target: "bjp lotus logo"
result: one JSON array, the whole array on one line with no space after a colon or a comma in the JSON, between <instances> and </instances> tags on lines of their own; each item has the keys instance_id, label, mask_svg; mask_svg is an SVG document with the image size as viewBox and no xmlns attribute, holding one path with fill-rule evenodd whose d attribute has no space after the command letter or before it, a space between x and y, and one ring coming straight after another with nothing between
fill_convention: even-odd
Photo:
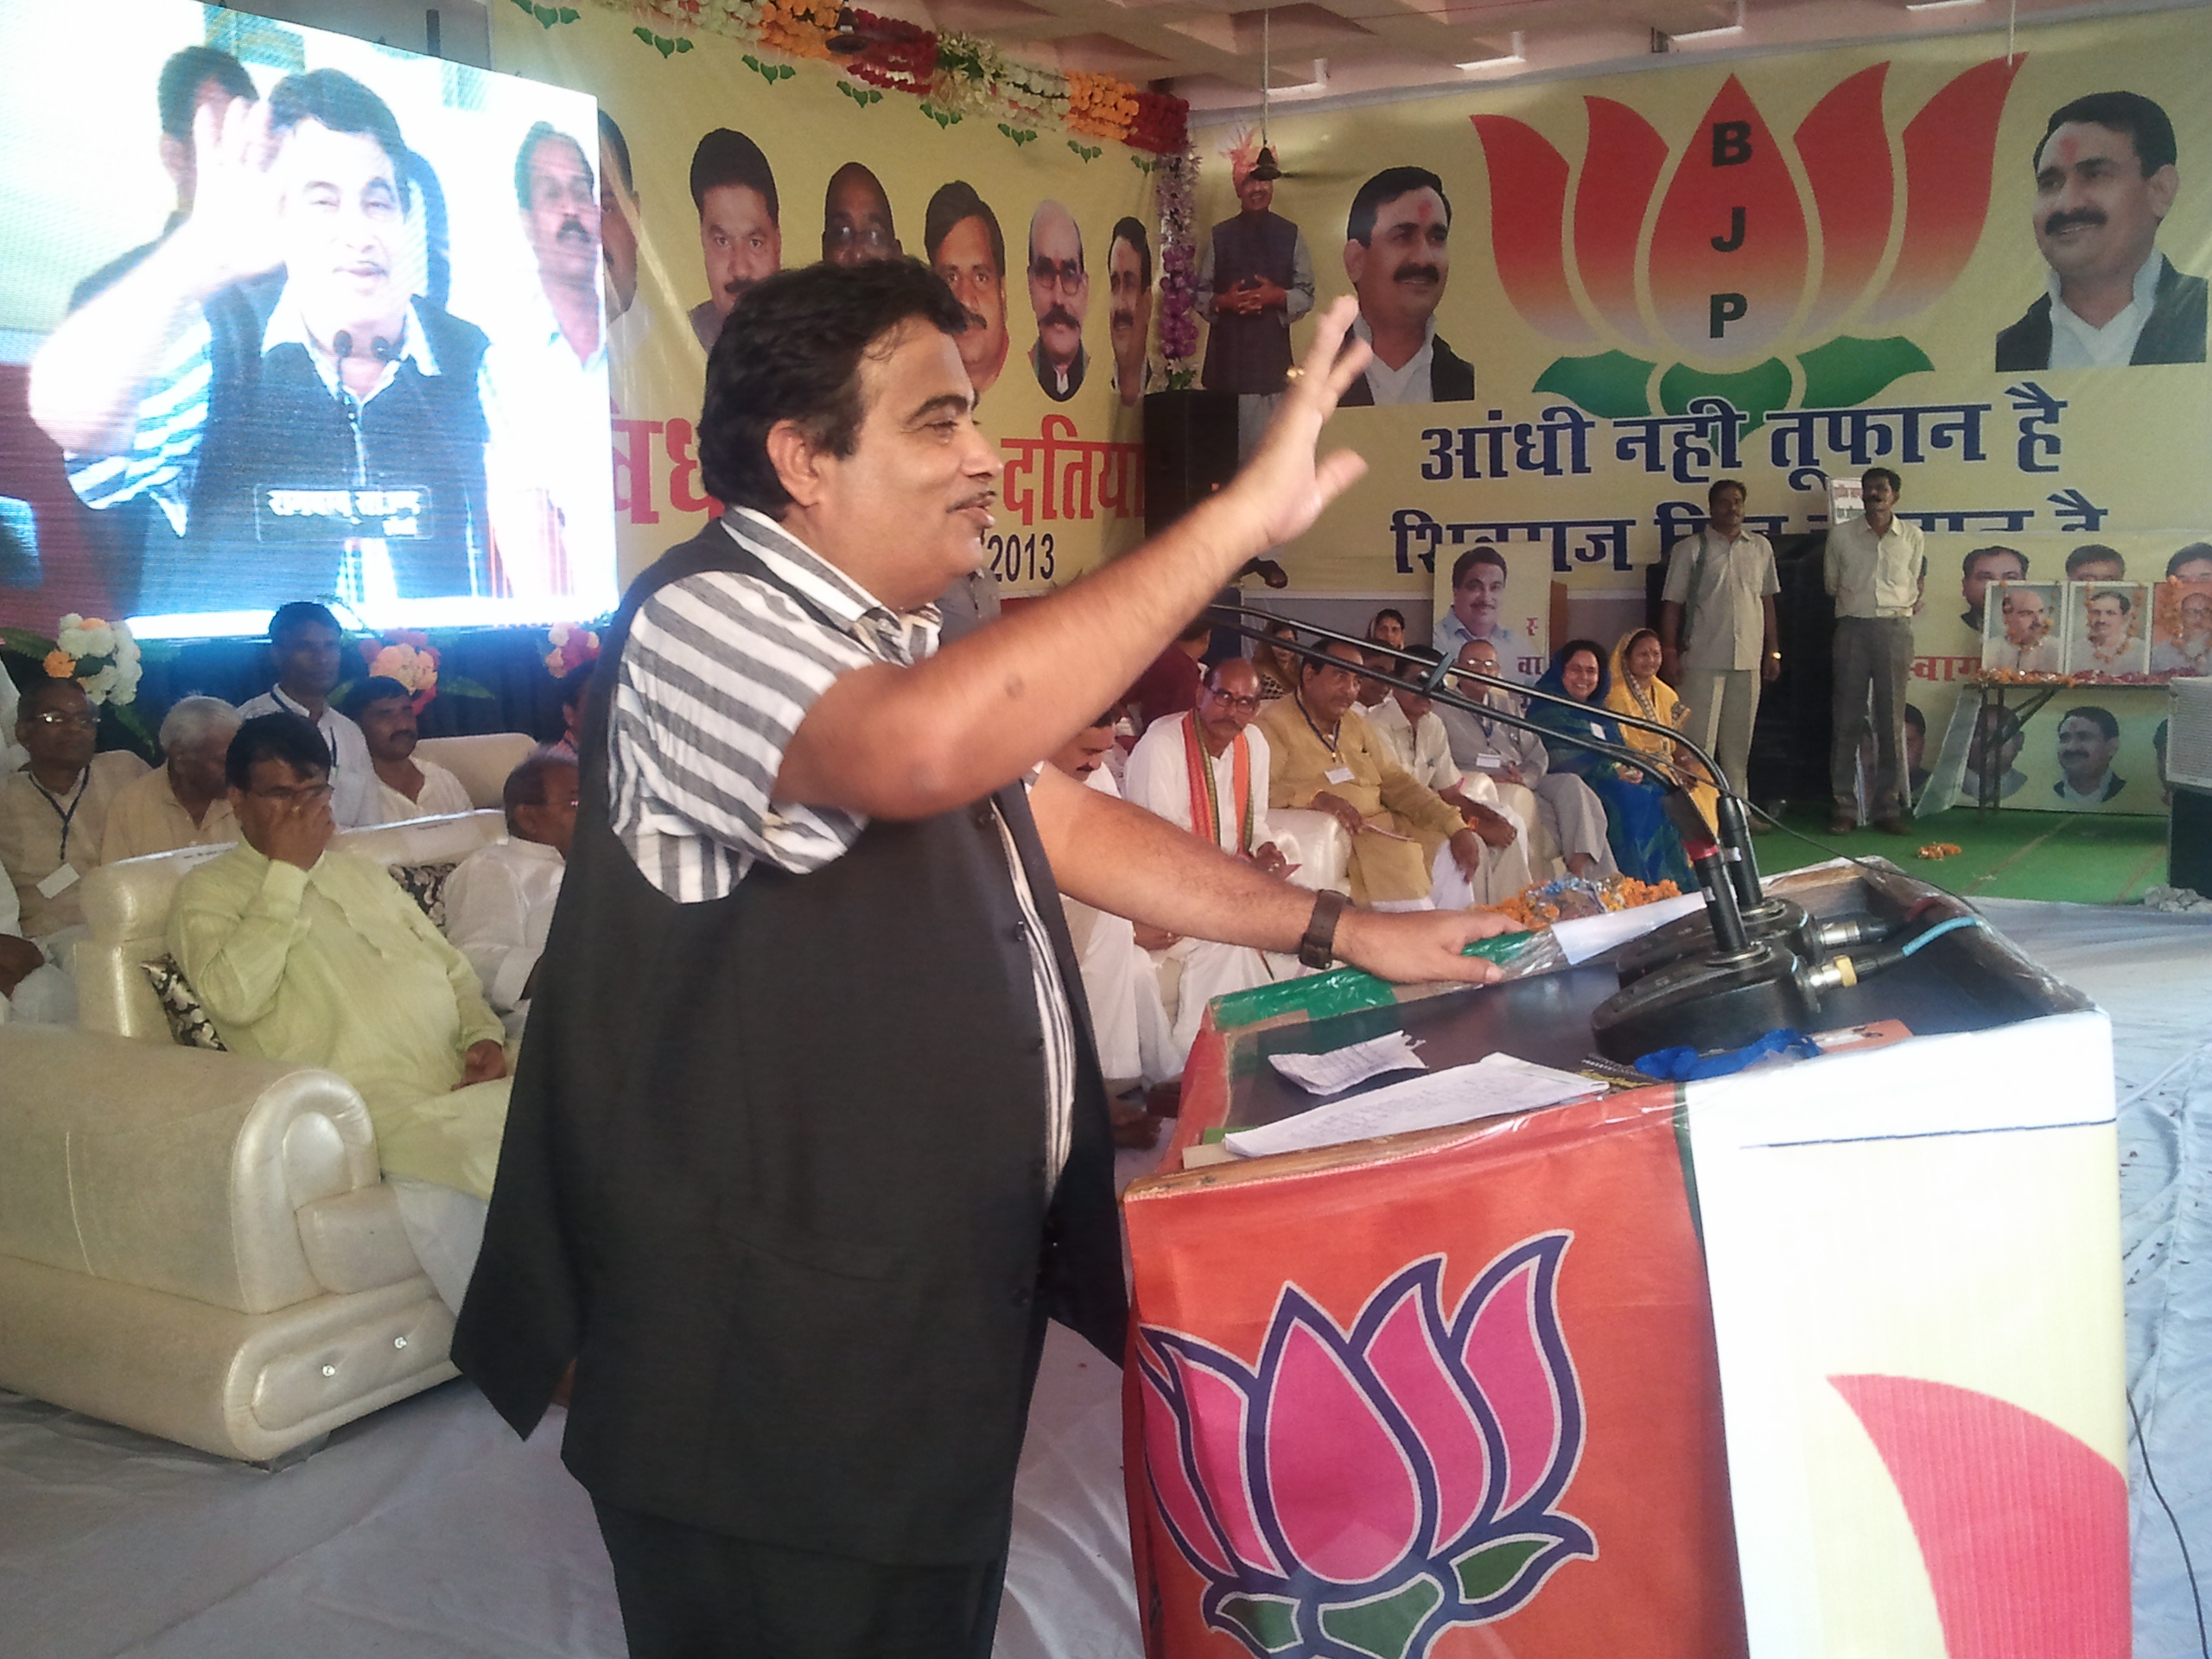
<instances>
[{"instance_id":1,"label":"bjp lotus logo","mask_svg":"<svg viewBox=\"0 0 2212 1659\"><path fill-rule=\"evenodd\" d=\"M1581 1396L1557 1318L1556 1279L1571 1235L1560 1231L1523 1241L1491 1262L1447 1319L1441 1298L1442 1256L1411 1264L1375 1292L1346 1332L1294 1287L1285 1285L1254 1369L1203 1340L1147 1326L1138 1351L1147 1471L1159 1510L1179 1551L1205 1580L1202 1617L1261 1656L1295 1654L1322 1659L1420 1659L1447 1627L1498 1620L1526 1604L1564 1562L1599 1554L1588 1529L1553 1508L1573 1478L1585 1438Z\"/></svg>"},{"instance_id":2,"label":"bjp lotus logo","mask_svg":"<svg viewBox=\"0 0 2212 1659\"><path fill-rule=\"evenodd\" d=\"M1934 366L1916 344L1889 331L1943 294L1964 270L1986 221L1998 124L2020 58L1993 60L1963 72L1936 92L1902 129L1903 176L1895 168L1882 96L1888 64L1878 64L1837 84L1805 117L1790 137L1796 168L1740 81L1731 75L1680 152L1661 195L1670 145L1638 112L1608 99L1586 97L1590 133L1568 221L1568 161L1526 123L1501 116L1473 116L1490 169L1493 242L1506 295L1527 323L1560 343L1608 348L1554 361L1535 383L1604 417L1650 415L1652 400L1678 415L1697 397L1719 395L1758 418L1776 407L1847 408L1875 397L1901 376Z\"/></svg>"}]
</instances>

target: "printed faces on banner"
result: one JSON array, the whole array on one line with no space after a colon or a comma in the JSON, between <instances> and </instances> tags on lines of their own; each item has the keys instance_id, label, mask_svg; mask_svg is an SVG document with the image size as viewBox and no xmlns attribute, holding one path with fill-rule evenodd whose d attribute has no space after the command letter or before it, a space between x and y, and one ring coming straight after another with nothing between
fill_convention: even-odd
<instances>
[{"instance_id":1,"label":"printed faces on banner","mask_svg":"<svg viewBox=\"0 0 2212 1659\"><path fill-rule=\"evenodd\" d=\"M0 409L10 450L51 457L82 512L62 518L62 499L32 504L41 541L77 556L65 579L91 588L108 613L171 619L153 632L231 632L288 600L334 596L372 623L524 620L605 608L615 595L601 276L602 199L587 98L278 22L252 25L181 0L122 0L111 32L131 44L113 73L22 88L0 116L19 153L92 154L111 132L151 135L117 161L174 200L166 225L117 213L148 191L89 196L64 235L11 240L0 269L13 292L41 296L24 402ZM16 8L0 31L11 62L52 61L37 37L55 9ZM16 203L0 200L0 218L27 224Z\"/></svg>"},{"instance_id":2,"label":"printed faces on banner","mask_svg":"<svg viewBox=\"0 0 2212 1659\"><path fill-rule=\"evenodd\" d=\"M1902 518L1967 543L2157 535L2170 550L2212 529L2212 488L2176 442L2212 416L2203 271L2212 258L2212 197L2183 160L2212 135L2212 105L2173 67L2187 51L2176 22L2114 19L2110 27L2034 31L2011 54L1998 38L1889 58L1845 48L1762 60L1733 74L1704 64L1515 92L1509 116L1494 92L1440 97L1359 111L1278 116L1269 137L1287 172L1276 184L1244 182L1208 232L1215 270L1208 378L1255 359L1221 348L1225 332L1257 327L1231 303L1265 307L1305 243L1319 305L1349 287L1375 353L1336 429L1370 459L1370 472L1289 554L1295 582L1358 590L1433 581L1441 611L1452 561L1484 541L1576 586L1626 589L1669 545L1700 526L1705 489L1721 477L1746 482L1752 526L1774 542L1823 531L1850 510L1829 489L1878 464L1904 474ZM1233 132L1212 144L1236 172L1256 152L1256 134Z\"/></svg>"}]
</instances>

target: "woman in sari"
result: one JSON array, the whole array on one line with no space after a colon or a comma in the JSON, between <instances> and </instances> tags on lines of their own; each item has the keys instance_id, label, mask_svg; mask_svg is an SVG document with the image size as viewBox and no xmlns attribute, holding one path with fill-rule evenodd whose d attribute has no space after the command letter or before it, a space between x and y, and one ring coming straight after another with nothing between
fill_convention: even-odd
<instances>
[{"instance_id":1,"label":"woman in sari","mask_svg":"<svg viewBox=\"0 0 2212 1659\"><path fill-rule=\"evenodd\" d=\"M1611 684L1604 702L1615 713L1681 728L1688 711L1673 689L1659 677L1661 645L1657 634L1650 628L1637 628L1618 643L1608 665ZM1656 734L1624 726L1623 738L1629 747L1671 760L1686 779L1703 779L1707 774L1686 748ZM1716 825L1717 789L1709 782L1690 782L1691 794L1709 826Z\"/></svg>"},{"instance_id":2,"label":"woman in sari","mask_svg":"<svg viewBox=\"0 0 2212 1659\"><path fill-rule=\"evenodd\" d=\"M1575 639L1560 647L1535 690L1569 698L1582 709L1530 700L1528 714L1543 729L1551 770L1577 775L1598 795L1606 811L1608 843L1622 874L1650 883L1673 880L1688 890L1691 879L1680 837L1663 813L1663 781L1641 768L1631 768L1581 747L1573 740L1585 737L1624 747L1621 728L1607 715L1606 701L1611 677L1602 647L1587 639Z\"/></svg>"},{"instance_id":3,"label":"woman in sari","mask_svg":"<svg viewBox=\"0 0 2212 1659\"><path fill-rule=\"evenodd\" d=\"M1250 658L1259 677L1258 695L1263 702L1273 702L1287 694L1298 685L1300 658L1292 653L1281 651L1265 640L1255 644ZM1269 640L1276 639L1296 639L1296 630L1289 622L1279 621L1269 624L1266 630Z\"/></svg>"}]
</instances>

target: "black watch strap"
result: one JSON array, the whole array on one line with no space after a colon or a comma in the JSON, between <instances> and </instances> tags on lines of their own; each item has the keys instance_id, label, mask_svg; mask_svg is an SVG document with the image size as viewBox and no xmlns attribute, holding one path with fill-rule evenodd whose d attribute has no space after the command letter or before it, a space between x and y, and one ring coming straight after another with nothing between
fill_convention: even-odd
<instances>
[{"instance_id":1,"label":"black watch strap","mask_svg":"<svg viewBox=\"0 0 2212 1659\"><path fill-rule=\"evenodd\" d=\"M1313 910L1297 951L1298 961L1308 968L1325 970L1334 963L1333 942L1338 920L1350 901L1347 895L1332 890L1317 893Z\"/></svg>"}]
</instances>

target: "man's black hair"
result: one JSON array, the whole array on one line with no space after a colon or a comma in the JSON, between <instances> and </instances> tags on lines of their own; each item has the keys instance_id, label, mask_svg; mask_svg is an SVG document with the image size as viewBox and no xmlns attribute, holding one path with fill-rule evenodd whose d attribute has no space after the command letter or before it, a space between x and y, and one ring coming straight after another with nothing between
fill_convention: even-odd
<instances>
[{"instance_id":1,"label":"man's black hair","mask_svg":"<svg viewBox=\"0 0 2212 1659\"><path fill-rule=\"evenodd\" d=\"M694 152L690 172L690 190L696 209L703 215L703 198L710 189L736 184L752 188L761 196L772 224L780 226L779 199L772 168L759 145L744 134L720 127L704 135Z\"/></svg>"},{"instance_id":2,"label":"man's black hair","mask_svg":"<svg viewBox=\"0 0 2212 1659\"><path fill-rule=\"evenodd\" d=\"M1402 655L1412 658L1424 664L1433 666L1441 663L1443 659L1441 652L1429 645L1410 645L1404 648Z\"/></svg>"},{"instance_id":3,"label":"man's black hair","mask_svg":"<svg viewBox=\"0 0 2212 1659\"><path fill-rule=\"evenodd\" d=\"M385 676L369 676L354 683L348 690L340 712L358 723L360 715L373 702L394 699L412 702L414 695L401 681Z\"/></svg>"},{"instance_id":4,"label":"man's black hair","mask_svg":"<svg viewBox=\"0 0 2212 1659\"><path fill-rule=\"evenodd\" d=\"M1387 203L1423 188L1435 191L1444 208L1447 230L1452 212L1440 179L1435 173L1415 166L1401 166L1385 169L1363 184L1354 197L1348 214L1347 239L1369 246L1380 209Z\"/></svg>"},{"instance_id":5,"label":"man's black hair","mask_svg":"<svg viewBox=\"0 0 2212 1659\"><path fill-rule=\"evenodd\" d=\"M276 86L269 99L270 132L287 133L302 120L312 119L335 133L367 137L378 143L392 166L395 184L403 190L408 149L393 111L378 95L359 81L337 69L324 68L289 75Z\"/></svg>"},{"instance_id":6,"label":"man's black hair","mask_svg":"<svg viewBox=\"0 0 2212 1659\"><path fill-rule=\"evenodd\" d=\"M281 760L296 774L319 772L327 775L332 766L331 753L319 729L306 719L286 709L250 718L242 723L226 751L225 769L227 785L244 792L251 788L252 766L264 760Z\"/></svg>"},{"instance_id":7,"label":"man's black hair","mask_svg":"<svg viewBox=\"0 0 2212 1659\"><path fill-rule=\"evenodd\" d=\"M871 345L910 320L957 336L969 326L969 315L942 278L918 261L897 257L844 268L826 264L776 273L748 291L727 321L709 359L704 402L697 436L702 484L718 499L779 518L791 501L766 452L766 436L779 422L794 421L820 448L842 458L852 454L863 415L861 385L862 357Z\"/></svg>"},{"instance_id":8,"label":"man's black hair","mask_svg":"<svg viewBox=\"0 0 2212 1659\"><path fill-rule=\"evenodd\" d=\"M501 800L509 833L516 831L516 814L522 806L547 804L545 778L556 766L576 770L578 762L566 753L547 748L538 748L515 766L503 783Z\"/></svg>"},{"instance_id":9,"label":"man's black hair","mask_svg":"<svg viewBox=\"0 0 2212 1659\"><path fill-rule=\"evenodd\" d=\"M2132 92L2117 91L2085 95L2065 105L2051 115L2031 156L2031 173L2038 168L2043 150L2053 133L2061 126L2073 123L2090 123L2127 136L2135 152L2145 179L2177 160L2177 145L2173 124L2162 106L2148 98Z\"/></svg>"},{"instance_id":10,"label":"man's black hair","mask_svg":"<svg viewBox=\"0 0 2212 1659\"><path fill-rule=\"evenodd\" d=\"M1723 489L1734 489L1742 499L1748 501L1748 490L1741 480L1732 478L1716 479L1709 486L1707 493L1707 502L1709 510Z\"/></svg>"},{"instance_id":11,"label":"man's black hair","mask_svg":"<svg viewBox=\"0 0 2212 1659\"><path fill-rule=\"evenodd\" d=\"M1452 573L1452 585L1454 592L1465 582L1471 571L1478 565L1490 565L1510 577L1510 569L1502 553L1488 543L1479 543L1455 559Z\"/></svg>"},{"instance_id":12,"label":"man's black hair","mask_svg":"<svg viewBox=\"0 0 2212 1659\"><path fill-rule=\"evenodd\" d=\"M2164 573L2168 579L2174 579L2183 565L2196 560L2212 560L2212 542L2196 542L2182 547L2168 561Z\"/></svg>"},{"instance_id":13,"label":"man's black hair","mask_svg":"<svg viewBox=\"0 0 2212 1659\"><path fill-rule=\"evenodd\" d=\"M2121 606L2123 616L2133 614L2133 598L2123 590L2110 588L2105 588L2090 594L2088 603L2106 598L2116 599Z\"/></svg>"},{"instance_id":14,"label":"man's black hair","mask_svg":"<svg viewBox=\"0 0 2212 1659\"><path fill-rule=\"evenodd\" d=\"M2064 567L2066 579L2073 580L2077 570L2084 564L2109 559L2120 563L2124 575L2125 569L2124 558L2117 550L2107 545L2097 543L2087 543L2075 547L2068 554Z\"/></svg>"},{"instance_id":15,"label":"man's black hair","mask_svg":"<svg viewBox=\"0 0 2212 1659\"><path fill-rule=\"evenodd\" d=\"M1878 479L1887 480L1893 496L1902 496L1902 479L1894 470L1881 467L1874 467L1867 469L1862 475L1861 480L1862 489Z\"/></svg>"},{"instance_id":16,"label":"man's black hair","mask_svg":"<svg viewBox=\"0 0 2212 1659\"><path fill-rule=\"evenodd\" d=\"M302 601L288 602L277 607L270 618L267 636L271 645L280 645L284 637L300 626L309 624L323 626L343 637L343 631L333 613L320 602Z\"/></svg>"},{"instance_id":17,"label":"man's black hair","mask_svg":"<svg viewBox=\"0 0 2212 1659\"><path fill-rule=\"evenodd\" d=\"M598 181L596 169L579 141L550 122L541 120L534 124L525 136L518 152L514 176L518 206L526 211L531 207L531 175L533 156L539 144L551 139L566 143L575 150L595 193Z\"/></svg>"},{"instance_id":18,"label":"man's black hair","mask_svg":"<svg viewBox=\"0 0 2212 1659\"><path fill-rule=\"evenodd\" d=\"M1386 619L1392 619L1397 621L1402 630L1407 625L1407 620L1402 612L1395 607L1384 607L1375 613L1369 625L1370 635L1372 639L1374 630Z\"/></svg>"},{"instance_id":19,"label":"man's black hair","mask_svg":"<svg viewBox=\"0 0 2212 1659\"><path fill-rule=\"evenodd\" d=\"M228 97L252 100L258 96L252 80L239 61L230 53L203 44L186 47L171 55L162 67L157 85L157 104L162 132L169 138L190 142L200 87L210 79L215 81Z\"/></svg>"},{"instance_id":20,"label":"man's black hair","mask_svg":"<svg viewBox=\"0 0 2212 1659\"><path fill-rule=\"evenodd\" d=\"M19 684L18 721L27 719L35 709L35 706L49 694L68 687L75 687L82 692L82 683L73 677L46 676L42 671L25 677Z\"/></svg>"},{"instance_id":21,"label":"man's black hair","mask_svg":"<svg viewBox=\"0 0 2212 1659\"><path fill-rule=\"evenodd\" d=\"M2018 561L2024 578L2029 573L2030 566L2027 556L2017 550L1999 543L1971 550L1964 556L1961 567L1962 580L1973 576L1977 560L1995 556L2002 556Z\"/></svg>"},{"instance_id":22,"label":"man's black hair","mask_svg":"<svg viewBox=\"0 0 2212 1659\"><path fill-rule=\"evenodd\" d=\"M2101 706L2090 705L2079 705L2067 710L2060 718L2059 724L2063 726L2066 720L2082 718L2096 726L2107 741L2118 741L2120 734L2119 722L2113 714Z\"/></svg>"},{"instance_id":23,"label":"man's black hair","mask_svg":"<svg viewBox=\"0 0 2212 1659\"><path fill-rule=\"evenodd\" d=\"M1322 654L1316 656L1301 655L1297 658L1300 685L1309 675L1338 667L1365 677L1365 657L1353 642L1330 639L1319 639L1315 643L1315 650ZM1350 649L1358 653L1355 659L1345 659L1334 654L1341 649Z\"/></svg>"},{"instance_id":24,"label":"man's black hair","mask_svg":"<svg viewBox=\"0 0 2212 1659\"><path fill-rule=\"evenodd\" d=\"M635 194L632 162L626 141L619 126L601 104L597 111L598 131L602 144L609 149L626 192Z\"/></svg>"},{"instance_id":25,"label":"man's black hair","mask_svg":"<svg viewBox=\"0 0 2212 1659\"><path fill-rule=\"evenodd\" d=\"M1903 722L1920 733L1925 738L1927 728L1924 713L1916 706L1908 702L1903 705Z\"/></svg>"},{"instance_id":26,"label":"man's black hair","mask_svg":"<svg viewBox=\"0 0 2212 1659\"><path fill-rule=\"evenodd\" d=\"M939 188L931 199L925 210L923 242L926 257L933 263L944 239L959 223L969 218L979 218L985 226L996 270L1002 283L1007 274L1005 241L997 216L970 184L957 179Z\"/></svg>"},{"instance_id":27,"label":"man's black hair","mask_svg":"<svg viewBox=\"0 0 2212 1659\"><path fill-rule=\"evenodd\" d=\"M572 708L582 708L596 670L596 663L587 662L568 671L558 680L558 706L564 711Z\"/></svg>"},{"instance_id":28,"label":"man's black hair","mask_svg":"<svg viewBox=\"0 0 2212 1659\"><path fill-rule=\"evenodd\" d=\"M1109 262L1112 244L1116 241L1127 242L1134 248L1140 258L1141 288L1148 290L1152 283L1153 259L1143 223L1134 217L1126 216L1116 222L1109 237Z\"/></svg>"}]
</instances>

